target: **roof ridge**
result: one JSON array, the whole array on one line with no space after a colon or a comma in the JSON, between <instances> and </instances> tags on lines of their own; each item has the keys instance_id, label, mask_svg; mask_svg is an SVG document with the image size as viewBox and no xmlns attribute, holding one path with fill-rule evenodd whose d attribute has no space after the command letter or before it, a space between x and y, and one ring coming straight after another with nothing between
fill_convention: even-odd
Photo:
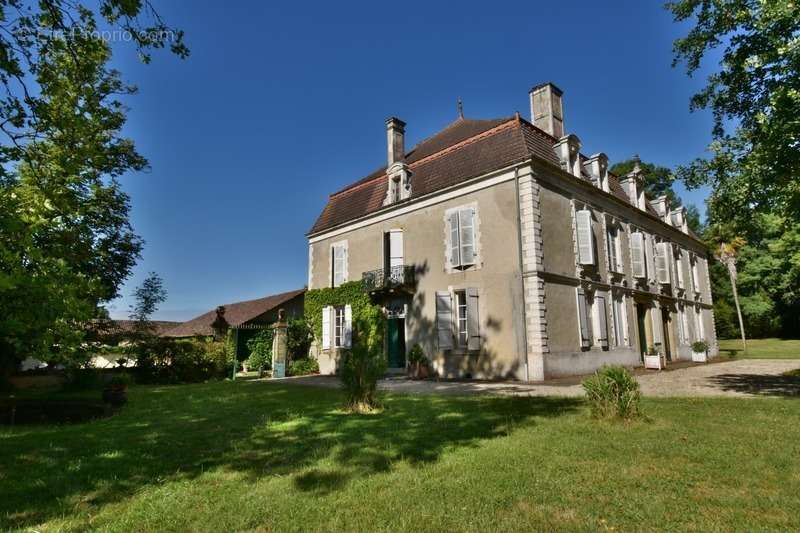
<instances>
[{"instance_id":1,"label":"roof ridge","mask_svg":"<svg viewBox=\"0 0 800 533\"><path fill-rule=\"evenodd\" d=\"M511 123L516 120L514 116L501 119L485 119L482 121L503 120L499 124L493 127L469 137L413 162L408 165L410 169L423 163L437 158L483 138L490 136L507 127ZM337 197L344 193L356 190L386 177L385 167L382 167L384 172L381 174L368 179L363 179L356 182L347 187L329 195L329 199ZM433 138L445 131L459 121L473 120L477 121L480 119L464 119L460 117L457 120L435 134L427 138L426 140ZM423 141L414 146L419 146Z\"/></svg>"}]
</instances>

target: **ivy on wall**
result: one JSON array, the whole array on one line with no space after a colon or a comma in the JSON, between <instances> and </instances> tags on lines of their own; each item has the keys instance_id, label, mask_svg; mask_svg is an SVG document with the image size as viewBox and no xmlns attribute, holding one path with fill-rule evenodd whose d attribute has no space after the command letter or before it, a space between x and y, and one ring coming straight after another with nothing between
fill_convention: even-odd
<instances>
[{"instance_id":1,"label":"ivy on wall","mask_svg":"<svg viewBox=\"0 0 800 533\"><path fill-rule=\"evenodd\" d=\"M305 294L304 312L306 319L310 324L315 339L321 340L322 334L322 309L326 306L337 306L350 305L352 309L353 323L381 321L377 325L382 330L385 323L381 307L372 303L369 294L363 289L362 280L342 284L338 287L333 287L309 290Z\"/></svg>"}]
</instances>

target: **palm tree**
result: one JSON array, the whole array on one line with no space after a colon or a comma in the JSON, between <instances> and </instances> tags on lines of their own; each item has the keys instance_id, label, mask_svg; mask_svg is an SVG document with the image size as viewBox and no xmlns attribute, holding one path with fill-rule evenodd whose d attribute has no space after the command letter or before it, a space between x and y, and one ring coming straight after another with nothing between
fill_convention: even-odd
<instances>
[{"instance_id":1,"label":"palm tree","mask_svg":"<svg viewBox=\"0 0 800 533\"><path fill-rule=\"evenodd\" d=\"M727 268L732 288L732 291L737 312L744 354L747 353L746 339L741 310L739 301L736 281L737 279L737 270L736 263L739 250L746 244L745 240L740 237L734 237L728 242L720 242L715 257Z\"/></svg>"}]
</instances>

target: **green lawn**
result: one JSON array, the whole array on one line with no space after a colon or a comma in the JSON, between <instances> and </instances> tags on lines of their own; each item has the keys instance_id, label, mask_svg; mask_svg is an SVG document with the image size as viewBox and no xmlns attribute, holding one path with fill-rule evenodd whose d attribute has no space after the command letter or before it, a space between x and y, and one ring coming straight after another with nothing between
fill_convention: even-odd
<instances>
[{"instance_id":1,"label":"green lawn","mask_svg":"<svg viewBox=\"0 0 800 533\"><path fill-rule=\"evenodd\" d=\"M652 420L628 425L590 421L585 404L575 399L388 395L382 414L358 416L340 412L340 391L239 381L183 386L132 388L130 404L116 417L75 426L0 429L0 529L154 531L311 530L497 531L543 529L591 530L618 529L729 530L800 529L800 400L785 398L729 399L647 399L644 407Z\"/></svg>"},{"instance_id":2,"label":"green lawn","mask_svg":"<svg viewBox=\"0 0 800 533\"><path fill-rule=\"evenodd\" d=\"M794 339L787 339L767 338L765 339L757 339L747 340L748 352L745 356L742 350L741 339L719 339L720 355L729 357L759 359L800 359L800 340Z\"/></svg>"}]
</instances>

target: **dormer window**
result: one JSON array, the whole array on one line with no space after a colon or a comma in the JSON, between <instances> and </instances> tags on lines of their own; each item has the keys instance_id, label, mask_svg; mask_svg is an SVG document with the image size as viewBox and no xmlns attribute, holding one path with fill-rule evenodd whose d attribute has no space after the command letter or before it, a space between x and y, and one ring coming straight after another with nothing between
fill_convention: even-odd
<instances>
[{"instance_id":1,"label":"dormer window","mask_svg":"<svg viewBox=\"0 0 800 533\"><path fill-rule=\"evenodd\" d=\"M399 202L401 198L401 189L400 176L393 176L390 181L390 195L392 203Z\"/></svg>"}]
</instances>

